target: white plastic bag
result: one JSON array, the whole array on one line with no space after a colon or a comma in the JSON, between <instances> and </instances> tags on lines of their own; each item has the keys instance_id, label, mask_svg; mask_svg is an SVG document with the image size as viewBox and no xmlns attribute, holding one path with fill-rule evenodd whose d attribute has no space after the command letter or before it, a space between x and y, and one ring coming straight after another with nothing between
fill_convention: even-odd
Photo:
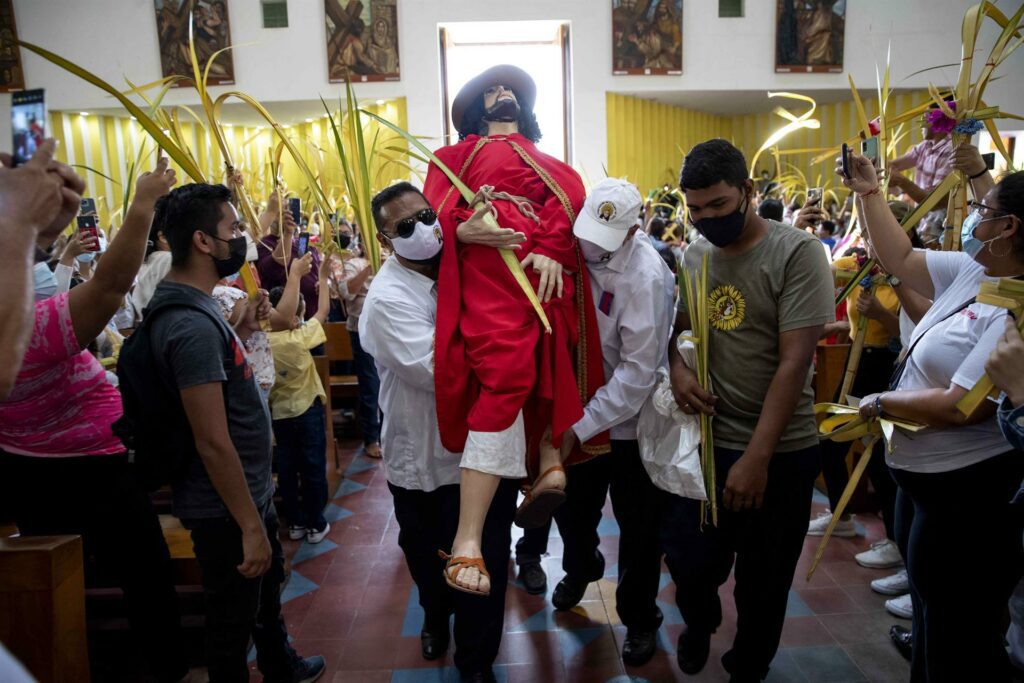
<instances>
[{"instance_id":1,"label":"white plastic bag","mask_svg":"<svg viewBox=\"0 0 1024 683\"><path fill-rule=\"evenodd\" d=\"M654 390L641 410L638 423L638 436L641 458L646 470L652 481L658 488L682 497L698 500L707 500L700 460L700 424L698 416L684 414L675 402L667 369L659 367L657 380ZM693 334L687 331L682 334L677 342L680 354L688 367L695 367L695 346L682 338Z\"/></svg>"}]
</instances>

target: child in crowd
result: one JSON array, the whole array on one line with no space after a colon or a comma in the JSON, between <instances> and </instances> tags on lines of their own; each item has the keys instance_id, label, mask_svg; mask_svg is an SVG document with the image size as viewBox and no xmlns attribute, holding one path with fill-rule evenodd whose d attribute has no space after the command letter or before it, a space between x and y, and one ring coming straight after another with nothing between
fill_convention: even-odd
<instances>
[{"instance_id":1,"label":"child in crowd","mask_svg":"<svg viewBox=\"0 0 1024 683\"><path fill-rule=\"evenodd\" d=\"M277 447L279 488L282 496L284 512L289 524L289 536L293 541L305 538L311 543L320 543L331 529L323 513L327 502L325 401L326 394L316 369L310 350L326 342L323 325L330 311L330 300L327 268L320 268L318 311L309 320L305 320L305 301L300 295L300 281L312 268L312 255L308 253L302 257L292 259L286 286L273 288L270 293L270 301L280 315L293 316L290 329L269 333L276 374L276 379L270 394L273 428ZM299 498L300 478L302 490L301 504Z\"/></svg>"}]
</instances>

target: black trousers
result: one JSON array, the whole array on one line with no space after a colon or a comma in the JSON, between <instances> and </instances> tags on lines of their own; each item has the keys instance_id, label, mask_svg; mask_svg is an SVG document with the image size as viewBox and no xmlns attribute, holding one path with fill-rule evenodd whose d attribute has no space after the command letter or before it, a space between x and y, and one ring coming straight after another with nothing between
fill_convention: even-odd
<instances>
[{"instance_id":1,"label":"black trousers","mask_svg":"<svg viewBox=\"0 0 1024 683\"><path fill-rule=\"evenodd\" d=\"M853 396L861 398L871 394L886 391L898 354L887 348L864 348L857 374L849 392ZM831 509L835 510L849 480L846 457L851 445L847 442L839 443L823 439L821 446L821 465ZM896 539L894 530L896 486L879 445L872 456L866 471L878 498L882 518L888 539Z\"/></svg>"},{"instance_id":2,"label":"black trousers","mask_svg":"<svg viewBox=\"0 0 1024 683\"><path fill-rule=\"evenodd\" d=\"M621 621L628 629L650 631L659 628L664 617L656 604L660 581L662 551L659 531L667 494L654 486L642 464L637 440L612 440L611 453L568 468L566 502L556 510L554 517L563 541L563 571L576 579L592 581L600 579L601 567L596 555L600 539L597 531L606 499L610 495L614 514L620 528L618 562L617 611ZM525 532L517 544L517 564L538 557L546 551L549 526Z\"/></svg>"},{"instance_id":3,"label":"black trousers","mask_svg":"<svg viewBox=\"0 0 1024 683\"><path fill-rule=\"evenodd\" d=\"M1024 524L1024 510L1010 503L1024 477L1024 453L1012 451L961 469L942 473L921 473L893 470L899 486L897 536L905 554L914 606L911 681L1010 681L1010 666L1004 646L1002 619L1008 601L1024 569L1024 551L1021 541Z\"/></svg>"},{"instance_id":4,"label":"black trousers","mask_svg":"<svg viewBox=\"0 0 1024 683\"><path fill-rule=\"evenodd\" d=\"M279 520L273 504L269 503L262 514L272 553L270 569L262 577L246 578L236 568L243 562L242 531L231 517L181 520L191 533L195 554L201 568L206 612L206 646L207 664L211 683L232 682L247 683L249 679L247 657L250 635L257 649L257 664L266 679L288 679L298 657L288 643L286 628L281 614L280 591L284 576L284 557L278 537Z\"/></svg>"},{"instance_id":5,"label":"black trousers","mask_svg":"<svg viewBox=\"0 0 1024 683\"><path fill-rule=\"evenodd\" d=\"M133 636L157 680L177 681L188 672L168 551L158 520L147 494L136 478L126 456L89 456L66 458L43 458L19 456L0 452L0 496L22 534L27 536L81 534L85 554L94 556L97 565L104 575L115 577L123 591Z\"/></svg>"},{"instance_id":6,"label":"black trousers","mask_svg":"<svg viewBox=\"0 0 1024 683\"><path fill-rule=\"evenodd\" d=\"M485 521L482 537L482 554L491 578L491 592L486 598L450 589L444 579L444 561L438 557L438 550L450 551L457 530L460 504L460 489L458 485L447 485L430 492L402 488L388 483L394 499L396 519L399 525L399 544L403 551L411 575L417 586L427 628L447 631L449 614L454 613L455 666L466 675L490 670L499 650L503 629L512 526L518 492L517 482L503 478L498 488Z\"/></svg>"},{"instance_id":7,"label":"black trousers","mask_svg":"<svg viewBox=\"0 0 1024 683\"><path fill-rule=\"evenodd\" d=\"M818 446L798 451L775 454L771 461L763 505L760 509L734 512L719 506L717 527L707 525L701 530L700 501L670 495L662 531L667 564L676 585L676 602L689 629L700 632L714 632L721 623L722 612L718 589L726 581L735 561L735 599L737 614L737 633L733 645L734 675L765 677L778 648L784 622L789 592L808 526L814 480L819 470L820 456ZM741 451L715 448L716 471L720 502L730 467L743 455Z\"/></svg>"}]
</instances>

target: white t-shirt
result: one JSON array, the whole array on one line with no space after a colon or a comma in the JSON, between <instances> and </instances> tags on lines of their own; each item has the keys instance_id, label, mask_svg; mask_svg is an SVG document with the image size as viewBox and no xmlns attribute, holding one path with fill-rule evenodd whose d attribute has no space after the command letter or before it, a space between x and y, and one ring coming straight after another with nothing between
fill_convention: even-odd
<instances>
[{"instance_id":1,"label":"white t-shirt","mask_svg":"<svg viewBox=\"0 0 1024 683\"><path fill-rule=\"evenodd\" d=\"M984 365L1004 332L1006 310L997 307L974 303L957 313L950 314L976 295L981 282L994 279L984 275L984 267L962 252L926 251L927 266L935 289L934 303L913 331L911 344L921 337L914 348L898 386L898 390L944 389L954 384L969 390L985 375ZM914 434L897 430L894 436L892 452L887 455L887 464L895 469L924 473L937 473L961 469L1010 450L994 416L975 425L952 428L926 428Z\"/></svg>"}]
</instances>

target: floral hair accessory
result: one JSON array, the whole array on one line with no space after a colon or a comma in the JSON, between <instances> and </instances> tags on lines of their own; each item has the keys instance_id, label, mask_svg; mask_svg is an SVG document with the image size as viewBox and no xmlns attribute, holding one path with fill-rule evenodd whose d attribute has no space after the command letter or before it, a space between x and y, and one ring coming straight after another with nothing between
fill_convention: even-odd
<instances>
[{"instance_id":1,"label":"floral hair accessory","mask_svg":"<svg viewBox=\"0 0 1024 683\"><path fill-rule=\"evenodd\" d=\"M957 123L955 119L949 117L940 109L936 108L928 111L924 118L932 132L942 134L949 133L953 131ZM947 100L946 104L948 108L955 112L956 110L956 102L951 100Z\"/></svg>"},{"instance_id":2,"label":"floral hair accessory","mask_svg":"<svg viewBox=\"0 0 1024 683\"><path fill-rule=\"evenodd\" d=\"M967 118L955 125L954 131L958 133L968 135L972 135L984 129L984 124L976 118Z\"/></svg>"}]
</instances>

